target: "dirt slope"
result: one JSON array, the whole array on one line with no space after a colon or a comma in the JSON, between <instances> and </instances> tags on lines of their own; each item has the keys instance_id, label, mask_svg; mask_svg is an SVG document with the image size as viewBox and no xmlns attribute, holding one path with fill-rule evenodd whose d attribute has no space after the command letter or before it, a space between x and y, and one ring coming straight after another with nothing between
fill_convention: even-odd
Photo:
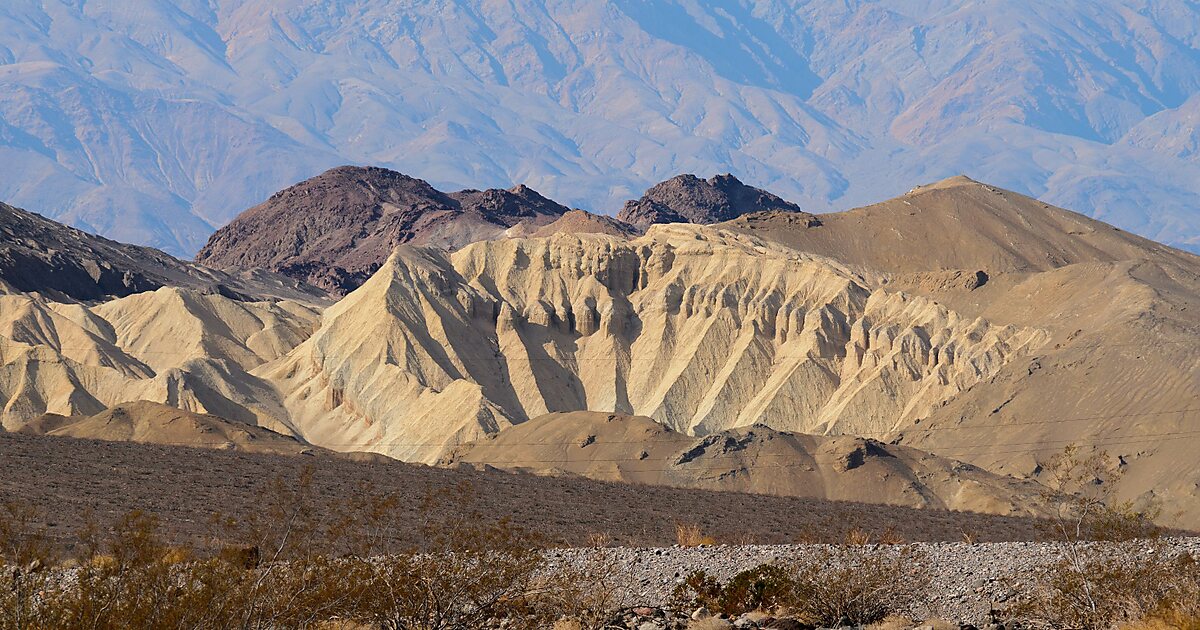
<instances>
[{"instance_id":1,"label":"dirt slope","mask_svg":"<svg viewBox=\"0 0 1200 630\"><path fill-rule=\"evenodd\" d=\"M553 222L534 230L527 234L514 234L510 232L510 236L525 236L539 238L546 237L561 233L576 234L592 233L599 234L604 234L616 237L632 238L639 234L639 230L630 224L615 218L576 209L568 212Z\"/></svg>"},{"instance_id":2,"label":"dirt slope","mask_svg":"<svg viewBox=\"0 0 1200 630\"><path fill-rule=\"evenodd\" d=\"M279 272L341 295L363 283L401 243L425 244L454 249L473 241L501 237L506 230L520 224L545 225L569 210L522 185L509 190L466 190L453 193L440 192L424 181L382 168L343 166L328 171L275 194L269 200L242 213L229 224L216 232L196 257L197 262L222 269L259 268Z\"/></svg>"},{"instance_id":3,"label":"dirt slope","mask_svg":"<svg viewBox=\"0 0 1200 630\"><path fill-rule=\"evenodd\" d=\"M821 217L820 227L801 226L780 215L752 215L718 226L803 252L828 256L862 271L867 284L929 298L963 315L981 317L997 325L1036 326L1047 334L1046 343L998 370L946 404L920 416L921 423L902 423L889 432L844 424L830 428L893 440L1009 474L1036 476L1045 457L1073 442L1090 451L1106 451L1125 472L1121 496L1138 502L1159 501L1168 517L1193 525L1200 509L1194 488L1200 480L1200 461L1193 455L1200 443L1200 258L1132 235L1091 219L964 178L953 178L874 206Z\"/></svg>"},{"instance_id":4,"label":"dirt slope","mask_svg":"<svg viewBox=\"0 0 1200 630\"><path fill-rule=\"evenodd\" d=\"M1044 487L1034 483L991 474L981 469L912 449L849 436L818 436L779 432L761 425L724 431L700 437L677 433L646 417L594 412L572 412L544 415L456 449L442 463L470 462L548 474L575 474L602 480L862 502L1006 514L1036 513Z\"/></svg>"},{"instance_id":5,"label":"dirt slope","mask_svg":"<svg viewBox=\"0 0 1200 630\"><path fill-rule=\"evenodd\" d=\"M1037 200L959 176L914 189L904 196L854 210L820 215L818 223L786 213L772 212L748 214L718 226L806 252L827 256L851 265L894 274L948 270L981 270L989 274L1049 270L1072 264L1152 258L1195 265L1198 257L1126 232L1080 214L1045 204Z\"/></svg>"},{"instance_id":6,"label":"dirt slope","mask_svg":"<svg viewBox=\"0 0 1200 630\"><path fill-rule=\"evenodd\" d=\"M164 445L187 446L258 453L294 455L322 450L300 442L295 439L256 426L233 422L211 415L193 413L151 401L135 401L116 405L95 415L70 417L48 414L26 425L21 431L25 433L109 441L124 441Z\"/></svg>"}]
</instances>

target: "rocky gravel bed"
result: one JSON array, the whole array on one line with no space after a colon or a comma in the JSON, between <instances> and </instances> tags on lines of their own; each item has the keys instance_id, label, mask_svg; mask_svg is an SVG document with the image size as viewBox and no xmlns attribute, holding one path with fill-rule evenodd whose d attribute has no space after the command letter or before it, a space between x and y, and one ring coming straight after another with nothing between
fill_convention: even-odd
<instances>
[{"instance_id":1,"label":"rocky gravel bed","mask_svg":"<svg viewBox=\"0 0 1200 630\"><path fill-rule=\"evenodd\" d=\"M912 553L913 562L922 565L930 577L930 594L906 613L914 619L934 619L985 627L996 617L1002 618L1009 602L1038 580L1040 575L1063 558L1064 548L1060 543L1034 542L1010 542L1006 543L915 543L898 546ZM699 547L572 549L548 551L550 564L584 565L597 560L618 568L622 602L631 607L661 608L667 604L674 589L689 574L700 569L723 581L742 571L765 563L784 564L800 562L821 550L821 545L712 545ZM1170 554L1189 553L1200 557L1200 538L1173 538L1155 542L1115 543L1087 543L1092 547L1123 556L1163 553ZM894 552L897 547L866 546L870 552Z\"/></svg>"}]
</instances>

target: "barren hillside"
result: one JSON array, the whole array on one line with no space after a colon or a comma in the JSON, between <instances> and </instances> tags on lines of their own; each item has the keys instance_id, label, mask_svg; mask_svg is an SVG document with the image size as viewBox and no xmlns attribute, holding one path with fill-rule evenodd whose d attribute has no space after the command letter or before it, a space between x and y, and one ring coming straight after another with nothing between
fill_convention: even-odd
<instances>
[{"instance_id":1,"label":"barren hillside","mask_svg":"<svg viewBox=\"0 0 1200 630\"><path fill-rule=\"evenodd\" d=\"M981 469L905 447L851 436L822 436L780 432L758 425L695 437L675 432L648 418L596 412L570 412L541 416L453 450L442 462L448 465L467 462L553 475L577 474L598 480L791 496L1003 514L1039 514L1042 485L988 473Z\"/></svg>"},{"instance_id":2,"label":"barren hillside","mask_svg":"<svg viewBox=\"0 0 1200 630\"><path fill-rule=\"evenodd\" d=\"M469 508L494 518L512 517L514 524L542 535L548 544L585 545L592 535L609 535L612 543L641 547L675 545L675 523L693 523L719 541L777 543L817 540L840 541L855 527L877 536L888 530L908 540L961 540L965 532L977 540L1033 540L1042 536L1042 524L1023 518L784 497L658 487L465 469L441 469L389 461L364 462L321 456L289 456L0 433L0 499L24 499L42 507L53 518L52 530L64 536L75 534L90 509L101 523L136 508L159 516L169 539L211 545L213 513L242 518L256 512L275 478L293 484L307 467L312 469L314 509L333 506L367 487L380 494L396 493L405 522L419 522L424 499L449 492L465 500ZM434 519L463 507L451 499L435 504ZM417 544L420 528L397 527L394 531L412 536L399 544Z\"/></svg>"}]
</instances>

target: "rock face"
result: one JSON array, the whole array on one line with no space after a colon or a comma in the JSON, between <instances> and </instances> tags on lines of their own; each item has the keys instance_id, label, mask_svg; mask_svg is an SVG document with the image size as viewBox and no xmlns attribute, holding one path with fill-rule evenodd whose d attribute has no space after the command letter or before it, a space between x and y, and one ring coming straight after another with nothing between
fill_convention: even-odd
<instances>
[{"instance_id":1,"label":"rock face","mask_svg":"<svg viewBox=\"0 0 1200 630\"><path fill-rule=\"evenodd\" d=\"M550 474L575 474L602 480L908 506L1006 514L1037 514L1042 485L999 475L910 448L851 436L820 436L781 432L759 425L694 436L673 431L649 418L598 412L570 412L544 415L453 450L442 462L449 465L465 462Z\"/></svg>"},{"instance_id":2,"label":"rock face","mask_svg":"<svg viewBox=\"0 0 1200 630\"><path fill-rule=\"evenodd\" d=\"M244 299L248 293L316 299L322 297L323 293L288 280L261 273L238 277L179 260L152 248L122 244L59 224L34 213L0 203L0 290L25 293L36 292L56 299L93 301L151 291L167 286L185 287Z\"/></svg>"},{"instance_id":3,"label":"rock face","mask_svg":"<svg viewBox=\"0 0 1200 630\"><path fill-rule=\"evenodd\" d=\"M336 168L273 195L268 201L248 210L212 236L196 258L198 262L223 269L258 268L279 272L341 295L361 285L400 244L412 243L456 249L470 242L503 236L506 230L520 224L547 225L569 210L522 185L509 190L465 190L449 194L440 192L427 183L387 169L349 166Z\"/></svg>"},{"instance_id":4,"label":"rock face","mask_svg":"<svg viewBox=\"0 0 1200 630\"><path fill-rule=\"evenodd\" d=\"M988 377L1014 357L1033 352L1046 338L1038 327L996 326L983 319L963 317L927 299L869 288L841 267L697 225L656 225L643 237L630 241L588 234L478 242L453 253L402 246L366 284L326 311L320 329L286 357L255 370L279 388L295 431L316 444L353 444L407 460L432 461L451 446L552 411L599 410L647 416L679 432L706 434L759 423L781 430L805 432L884 432L919 418Z\"/></svg>"},{"instance_id":5,"label":"rock face","mask_svg":"<svg viewBox=\"0 0 1200 630\"><path fill-rule=\"evenodd\" d=\"M815 224L816 218L802 211L799 207L766 191L746 185L730 174L720 175L704 180L690 174L683 174L651 187L641 199L628 201L617 218L644 230L650 224L667 223L683 223L708 224L731 220L747 213L769 211L799 213L800 220Z\"/></svg>"}]
</instances>

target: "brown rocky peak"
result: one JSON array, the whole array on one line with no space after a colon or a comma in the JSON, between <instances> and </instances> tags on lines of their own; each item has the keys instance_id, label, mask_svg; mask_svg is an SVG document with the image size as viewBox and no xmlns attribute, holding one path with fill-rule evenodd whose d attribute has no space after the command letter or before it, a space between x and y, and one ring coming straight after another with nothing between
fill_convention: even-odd
<instances>
[{"instance_id":1,"label":"brown rocky peak","mask_svg":"<svg viewBox=\"0 0 1200 630\"><path fill-rule=\"evenodd\" d=\"M279 192L265 202L246 211L213 235L196 260L217 268L258 268L276 271L343 295L363 283L399 245L410 243L455 249L473 241L502 237L506 229L525 222L538 227L552 222L569 210L522 184L511 189L467 190L444 194L425 181L384 168L340 166Z\"/></svg>"},{"instance_id":2,"label":"brown rocky peak","mask_svg":"<svg viewBox=\"0 0 1200 630\"><path fill-rule=\"evenodd\" d=\"M463 212L476 212L488 221L507 226L515 225L523 220L547 217L551 221L565 214L570 209L547 198L523 183L507 190L499 189L491 189L480 191L470 189L448 194L459 206Z\"/></svg>"},{"instance_id":3,"label":"brown rocky peak","mask_svg":"<svg viewBox=\"0 0 1200 630\"><path fill-rule=\"evenodd\" d=\"M660 183L650 188L641 199L629 201L618 215L619 219L643 229L654 223L685 223L708 224L730 220L748 213L766 211L778 211L799 213L815 222L816 218L805 213L796 205L766 191L745 184L731 174L717 175L705 181L691 174L683 174Z\"/></svg>"}]
</instances>

